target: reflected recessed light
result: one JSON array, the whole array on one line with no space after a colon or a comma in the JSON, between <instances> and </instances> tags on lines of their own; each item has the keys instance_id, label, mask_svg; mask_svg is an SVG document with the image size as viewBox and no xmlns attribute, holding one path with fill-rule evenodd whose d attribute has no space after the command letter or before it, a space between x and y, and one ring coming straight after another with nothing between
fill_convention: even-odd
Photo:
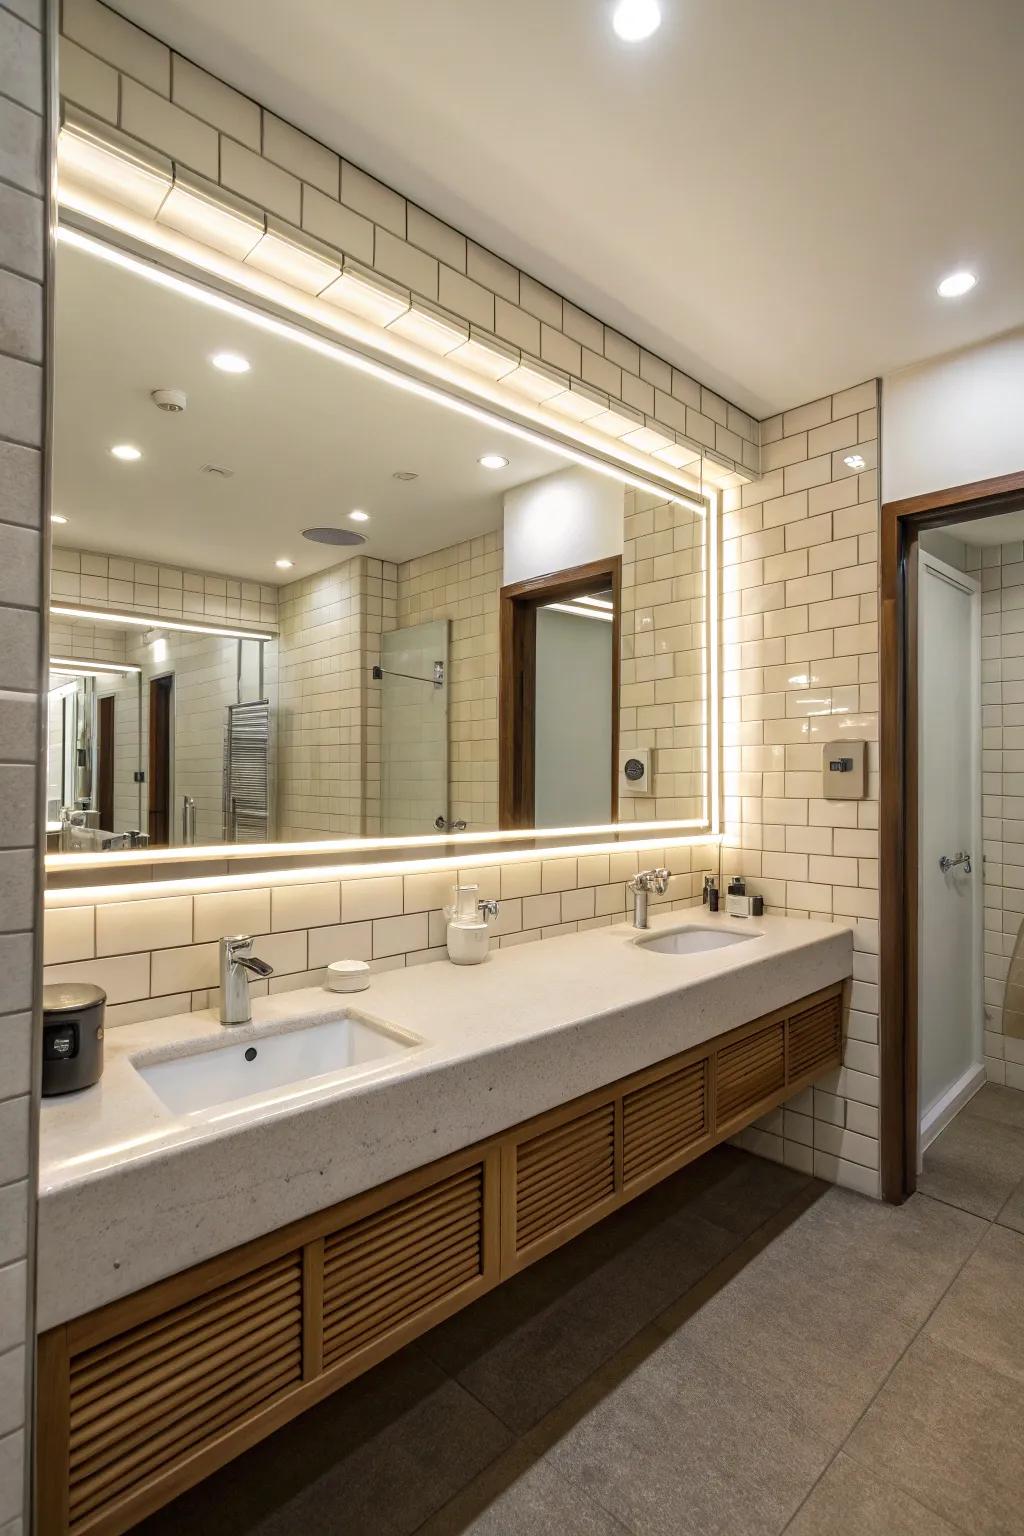
<instances>
[{"instance_id":1,"label":"reflected recessed light","mask_svg":"<svg viewBox=\"0 0 1024 1536\"><path fill-rule=\"evenodd\" d=\"M483 467L490 470L499 470L508 466L509 460L500 454L492 453L488 453L479 458L478 463Z\"/></svg>"},{"instance_id":2,"label":"reflected recessed light","mask_svg":"<svg viewBox=\"0 0 1024 1536\"><path fill-rule=\"evenodd\" d=\"M361 522L369 521L369 515L364 511L356 509L349 513L350 520Z\"/></svg>"},{"instance_id":3,"label":"reflected recessed light","mask_svg":"<svg viewBox=\"0 0 1024 1536\"><path fill-rule=\"evenodd\" d=\"M66 525L68 521L67 517L58 513L51 513L51 524L62 525Z\"/></svg>"},{"instance_id":4,"label":"reflected recessed light","mask_svg":"<svg viewBox=\"0 0 1024 1536\"><path fill-rule=\"evenodd\" d=\"M652 35L661 24L661 13L657 0L619 0L613 13L612 22L616 34L623 40L632 42L643 40Z\"/></svg>"},{"instance_id":5,"label":"reflected recessed light","mask_svg":"<svg viewBox=\"0 0 1024 1536\"><path fill-rule=\"evenodd\" d=\"M142 456L141 450L133 445L127 444L119 444L111 447L110 452L114 457L121 461L130 462L139 460Z\"/></svg>"},{"instance_id":6,"label":"reflected recessed light","mask_svg":"<svg viewBox=\"0 0 1024 1536\"><path fill-rule=\"evenodd\" d=\"M863 470L866 466L866 460L861 454L852 454L845 457L843 461L846 466L853 470L858 471Z\"/></svg>"},{"instance_id":7,"label":"reflected recessed light","mask_svg":"<svg viewBox=\"0 0 1024 1536\"><path fill-rule=\"evenodd\" d=\"M286 558L276 559L275 563L276 567L282 569L289 569L293 567L294 563L292 560Z\"/></svg>"},{"instance_id":8,"label":"reflected recessed light","mask_svg":"<svg viewBox=\"0 0 1024 1536\"><path fill-rule=\"evenodd\" d=\"M947 298L959 297L967 293L976 285L977 279L974 274L966 270L959 270L950 274L939 283L937 290L940 296Z\"/></svg>"},{"instance_id":9,"label":"reflected recessed light","mask_svg":"<svg viewBox=\"0 0 1024 1536\"><path fill-rule=\"evenodd\" d=\"M215 353L211 359L212 364L221 371L232 374L242 374L248 372L251 366L248 360L239 354L228 351Z\"/></svg>"}]
</instances>

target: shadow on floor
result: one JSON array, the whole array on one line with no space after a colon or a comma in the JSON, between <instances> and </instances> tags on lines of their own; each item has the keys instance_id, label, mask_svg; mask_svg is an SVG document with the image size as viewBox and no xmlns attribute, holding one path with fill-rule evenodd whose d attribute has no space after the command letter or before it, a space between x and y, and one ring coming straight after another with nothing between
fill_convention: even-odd
<instances>
[{"instance_id":1,"label":"shadow on floor","mask_svg":"<svg viewBox=\"0 0 1024 1536\"><path fill-rule=\"evenodd\" d=\"M1024 1536L1024 1455L1020 1432L1024 1414L1024 1094L987 1088L929 1150L920 1192L899 1208L872 1201L727 1147L718 1149L316 1407L135 1529L140 1536L577 1536Z\"/></svg>"},{"instance_id":2,"label":"shadow on floor","mask_svg":"<svg viewBox=\"0 0 1024 1536\"><path fill-rule=\"evenodd\" d=\"M827 1189L806 1176L722 1146L321 1403L134 1529L137 1536L282 1536L292 1532L306 1536L410 1536L461 1491L480 1513L500 1495L502 1483L518 1489L515 1529L558 1533L623 1530L596 1509L590 1526L583 1519L584 1502L544 1466L534 1466L541 1454L521 1439L676 1302L696 1308ZM468 1525L446 1525L437 1529L485 1529L467 1509ZM493 1475L477 1489L476 1480L487 1468ZM657 1330L639 1348L653 1348Z\"/></svg>"}]
</instances>

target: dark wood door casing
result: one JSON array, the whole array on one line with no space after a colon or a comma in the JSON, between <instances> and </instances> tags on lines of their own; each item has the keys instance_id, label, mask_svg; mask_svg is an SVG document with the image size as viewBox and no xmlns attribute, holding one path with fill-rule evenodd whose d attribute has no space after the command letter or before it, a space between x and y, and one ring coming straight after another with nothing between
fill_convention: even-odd
<instances>
[{"instance_id":1,"label":"dark wood door casing","mask_svg":"<svg viewBox=\"0 0 1024 1536\"><path fill-rule=\"evenodd\" d=\"M498 691L499 767L499 825L503 830L534 826L536 630L536 609L552 601L566 601L604 587L611 589L613 605L611 702L610 822L618 819L618 789L619 698L621 663L621 601L622 557L616 556L507 585L501 589L499 603L499 687Z\"/></svg>"},{"instance_id":2,"label":"dark wood door casing","mask_svg":"<svg viewBox=\"0 0 1024 1536\"><path fill-rule=\"evenodd\" d=\"M920 532L1024 507L1023 471L883 504L881 511L880 570L880 961L881 1189L884 1199L899 1203L916 1189L918 1144L918 903L917 892L918 700L916 548Z\"/></svg>"}]
</instances>

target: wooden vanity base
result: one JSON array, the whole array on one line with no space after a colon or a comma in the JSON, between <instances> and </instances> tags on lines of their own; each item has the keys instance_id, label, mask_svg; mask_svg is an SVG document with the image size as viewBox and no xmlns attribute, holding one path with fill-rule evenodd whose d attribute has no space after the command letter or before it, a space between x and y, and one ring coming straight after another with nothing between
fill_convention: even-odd
<instances>
[{"instance_id":1,"label":"wooden vanity base","mask_svg":"<svg viewBox=\"0 0 1024 1536\"><path fill-rule=\"evenodd\" d=\"M488 1140L279 1230L46 1333L39 1340L38 1506L40 1536L117 1536L313 1404L771 1109L841 1061L841 983L508 1130Z\"/></svg>"}]
</instances>

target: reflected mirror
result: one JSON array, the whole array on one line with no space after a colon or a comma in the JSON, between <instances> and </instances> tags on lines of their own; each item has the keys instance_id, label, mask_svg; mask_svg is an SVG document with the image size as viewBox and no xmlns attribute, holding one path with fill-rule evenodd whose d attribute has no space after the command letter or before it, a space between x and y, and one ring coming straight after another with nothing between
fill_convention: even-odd
<instances>
[{"instance_id":1,"label":"reflected mirror","mask_svg":"<svg viewBox=\"0 0 1024 1536\"><path fill-rule=\"evenodd\" d=\"M259 324L197 284L125 267L78 243L58 246L47 839L52 852L416 836L661 821L706 829L709 793L707 524L702 503L638 484L581 454L373 367L291 326Z\"/></svg>"}]
</instances>

